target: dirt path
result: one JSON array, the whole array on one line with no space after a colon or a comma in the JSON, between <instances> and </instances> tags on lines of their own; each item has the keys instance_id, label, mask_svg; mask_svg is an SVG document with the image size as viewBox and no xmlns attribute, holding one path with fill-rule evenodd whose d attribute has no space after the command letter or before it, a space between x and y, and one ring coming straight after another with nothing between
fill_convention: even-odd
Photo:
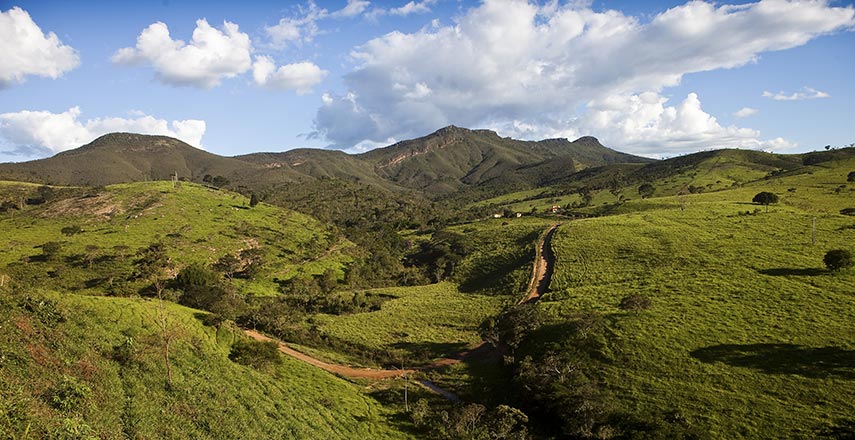
<instances>
[{"instance_id":1,"label":"dirt path","mask_svg":"<svg viewBox=\"0 0 855 440\"><path fill-rule=\"evenodd\" d=\"M532 277L529 284L527 296L520 300L518 304L536 301L540 296L548 290L554 268L554 256L551 245L551 240L555 231L559 225L554 223L544 234L543 239L540 243L535 260L533 264Z\"/></svg>"},{"instance_id":2,"label":"dirt path","mask_svg":"<svg viewBox=\"0 0 855 440\"><path fill-rule=\"evenodd\" d=\"M282 342L266 336L254 330L244 329L245 334L258 341L272 341L277 343L280 352L329 372L351 378L383 379L399 377L403 375L409 376L416 372L440 368L446 366L456 364L471 358L479 358L489 356L493 351L487 342L483 341L475 347L457 353L451 357L438 359L429 364L407 370L395 369L391 370L381 369L358 368L337 364L328 363L293 349ZM551 249L551 239L558 225L551 226L545 233L542 240L538 245L527 296L520 300L518 304L535 301L547 290L550 282L554 264L554 256ZM415 382L429 390L453 401L459 400L456 395L439 387L427 380L416 380Z\"/></svg>"}]
</instances>

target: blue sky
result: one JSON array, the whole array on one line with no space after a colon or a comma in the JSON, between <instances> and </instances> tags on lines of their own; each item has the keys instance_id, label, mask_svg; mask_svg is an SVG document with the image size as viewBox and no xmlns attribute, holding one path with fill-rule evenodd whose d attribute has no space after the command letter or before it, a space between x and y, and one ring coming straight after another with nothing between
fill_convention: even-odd
<instances>
[{"instance_id":1,"label":"blue sky","mask_svg":"<svg viewBox=\"0 0 855 440\"><path fill-rule=\"evenodd\" d=\"M0 161L19 161L45 157L86 143L108 131L131 131L172 135L217 154L230 155L305 147L334 148L357 152L429 133L446 125L494 129L502 135L526 139L591 135L618 150L660 158L723 146L793 152L855 143L851 103L855 101L852 73L855 69L855 14L851 1L763 1L758 3L652 2L399 1L225 2L164 0L129 2L87 1L0 1L0 87Z\"/></svg>"}]
</instances>

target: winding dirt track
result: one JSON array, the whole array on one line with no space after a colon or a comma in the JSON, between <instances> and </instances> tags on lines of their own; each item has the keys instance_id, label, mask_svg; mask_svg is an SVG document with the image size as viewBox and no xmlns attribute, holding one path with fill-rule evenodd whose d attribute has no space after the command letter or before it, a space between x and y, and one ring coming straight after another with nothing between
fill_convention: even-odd
<instances>
[{"instance_id":1,"label":"winding dirt track","mask_svg":"<svg viewBox=\"0 0 855 440\"><path fill-rule=\"evenodd\" d=\"M254 330L244 329L245 334L258 341L272 341L277 343L280 352L329 372L339 375L352 378L384 379L399 377L405 375L409 376L418 371L430 370L458 363L470 358L482 357L491 351L490 346L484 341L470 349L459 352L449 358L440 358L429 364L406 370L396 369L389 370L379 369L359 368L337 364L328 363L293 349L282 342L264 335ZM554 265L554 256L551 249L551 239L558 225L551 226L545 233L539 244L539 248L533 266L532 275L527 294L518 304L536 301L548 288ZM432 391L451 400L458 400L454 394L440 388L428 381L419 380L418 383Z\"/></svg>"}]
</instances>

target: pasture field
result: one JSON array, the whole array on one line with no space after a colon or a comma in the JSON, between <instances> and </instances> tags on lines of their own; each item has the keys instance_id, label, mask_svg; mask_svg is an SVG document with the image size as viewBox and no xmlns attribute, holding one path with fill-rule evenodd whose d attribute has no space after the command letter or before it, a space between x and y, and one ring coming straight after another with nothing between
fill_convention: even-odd
<instances>
[{"instance_id":1,"label":"pasture field","mask_svg":"<svg viewBox=\"0 0 855 440\"><path fill-rule=\"evenodd\" d=\"M823 256L828 249L847 248L855 252L855 221L836 212L855 203L855 197L848 187L838 191L850 163L843 167L817 168L814 172L756 182L739 189L688 196L686 201L676 197L632 201L621 207L625 214L570 222L558 229L553 242L557 263L550 291L540 305L555 317L578 309L603 313L613 336L609 339L614 360L601 366L601 380L613 391L620 405L642 415L672 410L715 438L813 438L830 427L851 424L855 416L855 291L855 269L832 273L823 266ZM650 309L637 313L622 311L618 306L622 298L630 294L646 295L653 301ZM766 208L748 204L754 194L765 189L781 195L781 203Z\"/></svg>"},{"instance_id":2,"label":"pasture field","mask_svg":"<svg viewBox=\"0 0 855 440\"><path fill-rule=\"evenodd\" d=\"M304 363L283 356L280 364L256 368L235 363L229 359L230 347L243 334L236 328L202 326L198 311L165 302L166 323L173 338L170 351L173 380L168 386L162 352L158 302L150 300L86 296L33 291L0 293L0 327L0 366L0 436L7 438L334 438L410 438L395 427L399 416L365 394L362 388Z\"/></svg>"},{"instance_id":3,"label":"pasture field","mask_svg":"<svg viewBox=\"0 0 855 440\"><path fill-rule=\"evenodd\" d=\"M331 315L316 315L311 319L322 333L377 351L385 351L409 360L429 360L449 355L478 344L481 340L477 329L484 319L499 312L507 299L502 297L460 292L457 285L449 282L423 286L374 289L372 293L385 294L395 298L384 302L378 311L335 316Z\"/></svg>"}]
</instances>

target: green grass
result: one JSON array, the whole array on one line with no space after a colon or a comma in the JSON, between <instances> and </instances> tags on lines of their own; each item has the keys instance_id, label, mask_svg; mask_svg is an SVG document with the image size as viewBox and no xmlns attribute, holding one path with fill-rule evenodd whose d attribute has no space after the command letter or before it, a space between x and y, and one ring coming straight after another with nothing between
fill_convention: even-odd
<instances>
[{"instance_id":1,"label":"green grass","mask_svg":"<svg viewBox=\"0 0 855 440\"><path fill-rule=\"evenodd\" d=\"M4 329L0 334L0 438L58 438L71 433L71 424L97 438L371 438L405 438L410 437L393 427L398 416L367 395L357 386L299 361L283 358L283 364L260 371L228 360L229 346L240 334L239 330L205 328L195 316L198 311L167 303L168 326L177 336L171 347L173 386L167 387L159 336L157 302L148 300L83 296L30 291L0 295L0 325ZM26 295L55 302L65 321L56 322L20 306ZM63 410L52 403L65 380L89 389ZM128 340L133 341L132 361L119 362L113 353Z\"/></svg>"},{"instance_id":2,"label":"green grass","mask_svg":"<svg viewBox=\"0 0 855 440\"><path fill-rule=\"evenodd\" d=\"M530 279L536 244L542 232L555 222L554 218L522 217L506 219L491 219L450 227L451 231L463 234L472 242L473 250L457 266L454 277L463 291L499 295L506 295L518 299L522 297Z\"/></svg>"},{"instance_id":3,"label":"green grass","mask_svg":"<svg viewBox=\"0 0 855 440\"><path fill-rule=\"evenodd\" d=\"M426 286L377 289L371 291L394 296L395 299L384 302L380 311L339 316L319 315L312 319L322 333L375 350L396 353L402 356L431 359L452 354L480 342L477 328L484 319L497 313L505 302L505 298L460 292L455 284L445 282Z\"/></svg>"},{"instance_id":4,"label":"green grass","mask_svg":"<svg viewBox=\"0 0 855 440\"><path fill-rule=\"evenodd\" d=\"M821 428L853 419L855 387L855 271L827 273L821 260L826 251L833 248L853 248L855 232L852 219L834 213L854 201L850 191L834 192L850 163L842 167L816 169L814 173L756 182L740 189L689 196L683 211L677 197L630 202L620 208L633 213L571 222L558 229L554 241L557 263L551 288L542 305L556 314L571 310L596 310L609 315L618 359L600 372L624 409L642 414L676 409L691 423L716 438L814 437ZM617 309L621 298L634 293L650 296L653 308L635 315ZM751 215L757 206L746 203L760 190L771 190L783 196L780 204ZM812 244L812 222L816 218L816 244Z\"/></svg>"},{"instance_id":5,"label":"green grass","mask_svg":"<svg viewBox=\"0 0 855 440\"><path fill-rule=\"evenodd\" d=\"M87 288L86 281L107 266L121 273L129 273L134 252L160 240L166 245L170 256L179 268L194 262L210 264L223 255L254 247L260 247L267 251L265 276L255 281L236 280L240 289L246 293L267 295L279 292L274 278L287 279L298 273L318 274L330 267L339 270L352 259L345 254L354 244L336 236L328 229L308 216L262 203L253 208L248 208L248 198L232 193L213 190L197 185L183 182L175 189L169 181L114 185L92 197L75 197L0 215L0 229L14 232L0 237L0 267L41 254L40 245L50 241L63 242L62 259L87 253L87 246L95 245L99 256L122 256L109 264L73 268L62 272L63 287L97 293L99 288ZM61 234L62 227L78 226L84 231L71 237ZM59 264L47 264L43 271L47 272ZM117 250L116 246L126 246L125 250Z\"/></svg>"}]
</instances>

